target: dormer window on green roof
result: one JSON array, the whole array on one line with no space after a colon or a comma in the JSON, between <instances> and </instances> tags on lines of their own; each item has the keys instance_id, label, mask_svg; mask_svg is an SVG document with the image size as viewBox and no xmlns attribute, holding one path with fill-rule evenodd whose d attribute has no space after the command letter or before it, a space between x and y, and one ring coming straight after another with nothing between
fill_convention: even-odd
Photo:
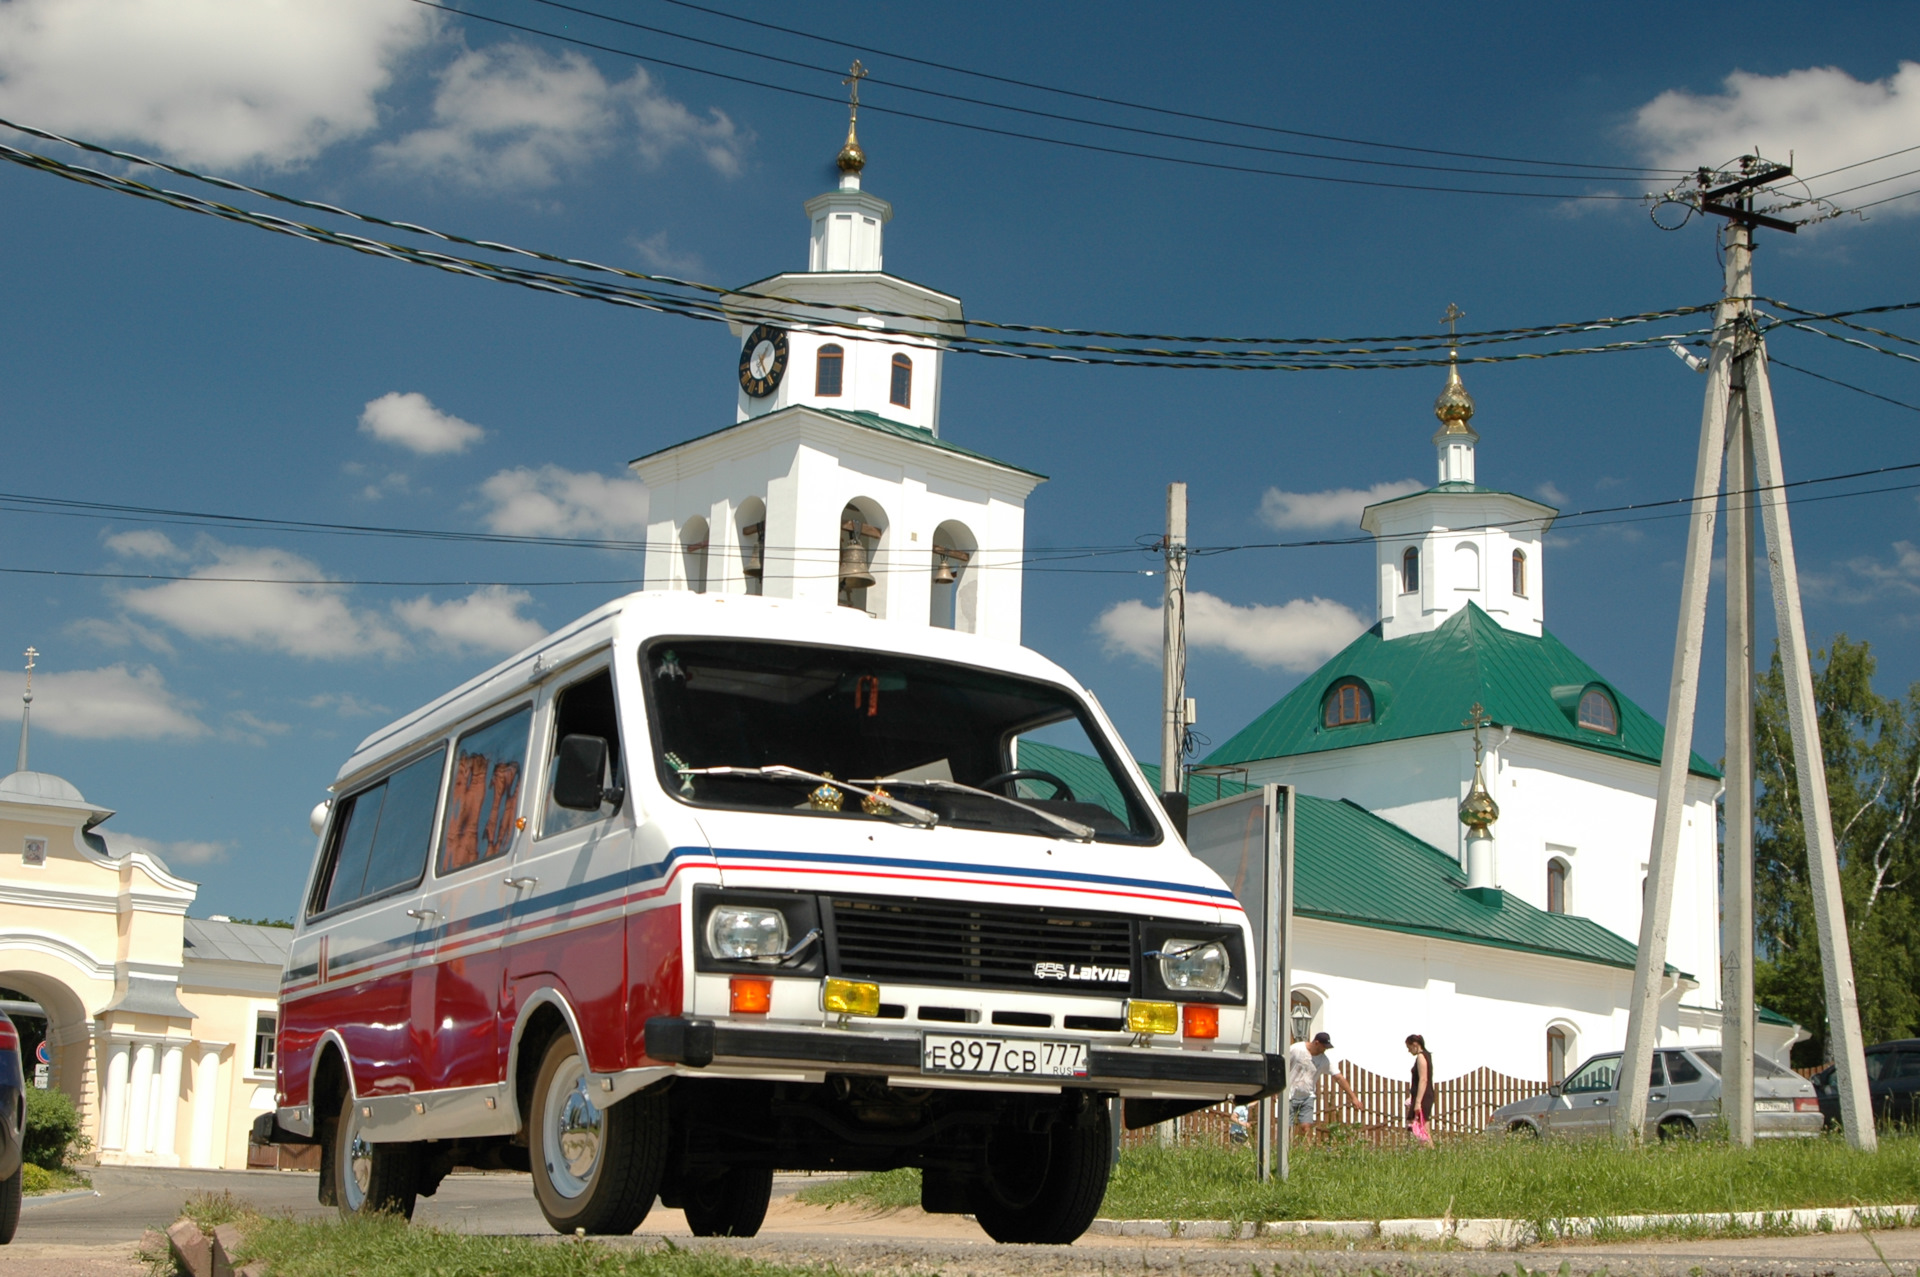
<instances>
[{"instance_id":1,"label":"dormer window on green roof","mask_svg":"<svg viewBox=\"0 0 1920 1277\"><path fill-rule=\"evenodd\" d=\"M1618 717L1612 700L1602 688L1594 687L1587 689L1581 697L1578 706L1576 721L1580 728L1612 735L1618 735Z\"/></svg>"},{"instance_id":2,"label":"dormer window on green roof","mask_svg":"<svg viewBox=\"0 0 1920 1277\"><path fill-rule=\"evenodd\" d=\"M1374 715L1373 697L1365 684L1357 680L1345 680L1334 685L1328 692L1323 705L1323 725L1330 728L1372 722Z\"/></svg>"}]
</instances>

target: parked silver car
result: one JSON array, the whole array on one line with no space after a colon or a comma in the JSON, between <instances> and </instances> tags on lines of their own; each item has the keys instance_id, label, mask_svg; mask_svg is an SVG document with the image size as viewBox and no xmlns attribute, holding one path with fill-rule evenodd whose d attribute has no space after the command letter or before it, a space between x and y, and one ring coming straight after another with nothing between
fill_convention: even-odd
<instances>
[{"instance_id":1,"label":"parked silver car","mask_svg":"<svg viewBox=\"0 0 1920 1277\"><path fill-rule=\"evenodd\" d=\"M1547 1094L1507 1105L1494 1111L1487 1128L1490 1133L1567 1136L1608 1134L1618 1096L1619 1051L1592 1057ZM1658 1049L1651 1067L1646 1136L1664 1139L1691 1136L1719 1118L1721 1106L1721 1052L1716 1049ZM1763 1057L1755 1057L1755 1135L1760 1137L1811 1136L1821 1133L1823 1121L1812 1083Z\"/></svg>"}]
</instances>

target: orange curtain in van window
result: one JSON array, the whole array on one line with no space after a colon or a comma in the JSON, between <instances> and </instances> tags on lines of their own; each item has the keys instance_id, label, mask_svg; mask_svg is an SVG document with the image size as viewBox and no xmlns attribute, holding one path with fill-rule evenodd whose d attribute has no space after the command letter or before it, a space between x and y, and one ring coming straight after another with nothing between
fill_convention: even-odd
<instances>
[{"instance_id":1,"label":"orange curtain in van window","mask_svg":"<svg viewBox=\"0 0 1920 1277\"><path fill-rule=\"evenodd\" d=\"M489 761L484 754L462 752L456 759L451 789L445 846L442 858L442 873L457 870L480 861L479 835L482 810L486 802Z\"/></svg>"}]
</instances>

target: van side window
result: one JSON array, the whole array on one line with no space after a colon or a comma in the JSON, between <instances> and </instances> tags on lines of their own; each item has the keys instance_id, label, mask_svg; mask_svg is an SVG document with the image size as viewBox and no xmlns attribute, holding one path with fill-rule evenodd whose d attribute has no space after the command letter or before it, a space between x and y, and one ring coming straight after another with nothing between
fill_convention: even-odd
<instances>
[{"instance_id":1,"label":"van side window","mask_svg":"<svg viewBox=\"0 0 1920 1277\"><path fill-rule=\"evenodd\" d=\"M461 736L457 745L437 872L443 875L496 858L510 850L515 832L525 768L532 709L528 707Z\"/></svg>"},{"instance_id":2,"label":"van side window","mask_svg":"<svg viewBox=\"0 0 1920 1277\"><path fill-rule=\"evenodd\" d=\"M323 910L331 910L418 880L425 865L445 756L444 746L345 800L335 822L335 850L328 880L318 895Z\"/></svg>"},{"instance_id":3,"label":"van side window","mask_svg":"<svg viewBox=\"0 0 1920 1277\"><path fill-rule=\"evenodd\" d=\"M601 737L608 742L609 770L615 780L622 775L622 753L610 670L602 671L563 690L555 699L551 740L555 746L564 737L576 734ZM542 837L587 825L609 817L618 809L604 801L597 811L572 810L558 806L551 798L556 762L552 757L558 750L550 750L545 806L541 829Z\"/></svg>"}]
</instances>

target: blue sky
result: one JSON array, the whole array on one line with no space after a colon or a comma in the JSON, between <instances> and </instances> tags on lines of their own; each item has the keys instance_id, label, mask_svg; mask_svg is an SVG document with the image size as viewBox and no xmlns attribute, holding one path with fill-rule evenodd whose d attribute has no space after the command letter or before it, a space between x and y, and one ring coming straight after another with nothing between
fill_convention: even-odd
<instances>
[{"instance_id":1,"label":"blue sky","mask_svg":"<svg viewBox=\"0 0 1920 1277\"><path fill-rule=\"evenodd\" d=\"M7 166L0 173L2 491L33 496L346 523L633 537L644 514L624 461L732 421L736 349L723 328L479 283L217 223ZM731 285L805 265L804 200L829 186L845 113L832 104L580 49L396 0L0 0L0 115L308 196L490 238ZM1374 5L1361 21L1331 8L975 5L733 4L726 11L847 41L838 48L652 0L585 0L604 13L826 67L861 56L877 78L1141 126L1298 147L1321 145L1067 99L903 63L898 53L1113 98L1402 146L1624 166L1720 163L1754 143L1809 175L1920 142L1920 22L1912 6L1752 6L1738 25L1711 8ZM195 912L288 915L313 848L305 814L364 733L603 599L606 586L479 588L452 583L639 577L636 555L159 524L0 509L0 567L450 583L249 587L22 575L0 576L0 651L41 650L33 759L118 811L107 833L146 840L204 886ZM1711 300L1720 276L1708 227L1663 234L1637 202L1487 197L1336 185L1183 167L946 127L869 110L867 188L894 202L888 268L964 298L970 315L1005 321L1212 335L1430 332L1451 301L1475 328L1576 320ZM1243 373L1064 367L950 356L942 428L952 440L1053 476L1029 501L1029 546L1120 545L1158 530L1166 481L1189 482L1196 544L1291 540L1352 531L1361 491L1431 476L1436 371ZM1689 486L1703 382L1659 350L1472 368L1481 481L1577 510L1679 496ZM1223 741L1373 616L1370 548L1225 553L1199 561L1191 684L1206 735ZM1548 626L1650 711L1664 708L1685 523L1670 519L1554 532L1545 558ZM1920 678L1920 504L1908 489L1799 505L1794 515L1811 632L1872 640L1887 693ZM1127 650L1129 604L1159 597L1145 560L1106 573L1029 573L1025 637L1093 685L1142 758L1156 754L1157 667ZM1759 291L1811 310L1920 300L1919 196L1762 243ZM1775 378L1788 472L1804 478L1920 460L1916 413L1782 369ZM470 10L740 76L838 95L835 78L603 24L524 0L465 0ZM1350 175L1362 168L1157 141L928 99L875 83L866 102L1102 145ZM1779 359L1917 404L1920 367L1785 330ZM1822 193L1920 168L1919 151L1813 183ZM1712 674L1696 740L1712 756L1721 736ZM1556 183L1565 192L1640 194L1648 181ZM1907 177L1840 197L1848 205L1920 185ZM1389 179L1462 185L1462 175L1381 169ZM1822 494L1913 482L1898 476L1817 489ZM1864 321L1912 335L1920 325L1898 314ZM1342 146L1346 156L1424 158Z\"/></svg>"}]
</instances>

